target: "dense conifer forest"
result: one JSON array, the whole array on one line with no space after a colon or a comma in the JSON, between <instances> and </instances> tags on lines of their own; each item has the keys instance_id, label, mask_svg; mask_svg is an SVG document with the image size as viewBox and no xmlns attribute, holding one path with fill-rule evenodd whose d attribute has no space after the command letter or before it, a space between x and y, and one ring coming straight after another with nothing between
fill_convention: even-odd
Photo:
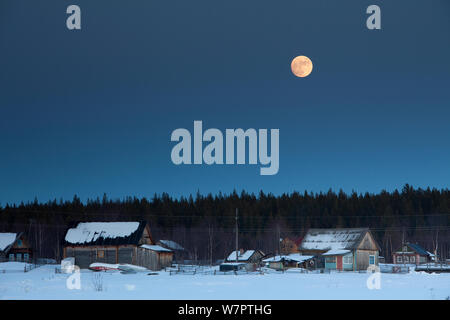
<instances>
[{"instance_id":1,"label":"dense conifer forest","mask_svg":"<svg viewBox=\"0 0 450 320\"><path fill-rule=\"evenodd\" d=\"M76 194L71 201L55 200L42 203L37 199L33 202L14 205L4 204L0 207L0 231L25 231L34 246L36 256L60 259L65 231L77 221L129 221L145 220L149 222L154 240L169 239L176 241L188 250L190 259L206 262L213 262L227 256L235 247L235 213L238 208L239 247L246 249L261 249L265 254L277 253L280 249L279 240L288 238L298 242L309 228L370 227L387 262L391 262L392 252L398 250L403 242L415 242L433 252L436 248L441 259L450 258L450 190L418 189L405 185L402 189L391 192L383 191L377 194L360 194L329 191L325 193L294 193L277 196L265 193L251 194L245 192L213 195L198 195L174 199L167 194L155 195L150 199L130 197L123 199L110 199L105 195L101 198L91 199L83 202Z\"/></svg>"}]
</instances>

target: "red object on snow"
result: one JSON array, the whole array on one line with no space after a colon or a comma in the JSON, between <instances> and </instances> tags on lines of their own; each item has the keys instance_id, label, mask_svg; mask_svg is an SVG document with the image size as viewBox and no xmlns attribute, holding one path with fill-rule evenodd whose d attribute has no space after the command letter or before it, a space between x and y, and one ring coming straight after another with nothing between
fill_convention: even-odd
<instances>
[{"instance_id":1,"label":"red object on snow","mask_svg":"<svg viewBox=\"0 0 450 320\"><path fill-rule=\"evenodd\" d=\"M119 270L118 266L117 265L99 264L94 264L96 263L89 265L89 269L95 271L104 271L115 270Z\"/></svg>"}]
</instances>

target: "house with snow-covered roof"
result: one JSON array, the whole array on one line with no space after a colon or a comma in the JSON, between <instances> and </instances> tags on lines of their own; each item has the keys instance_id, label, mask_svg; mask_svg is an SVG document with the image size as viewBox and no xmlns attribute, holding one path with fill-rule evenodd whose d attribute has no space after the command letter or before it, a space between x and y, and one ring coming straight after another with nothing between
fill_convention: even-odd
<instances>
[{"instance_id":1,"label":"house with snow-covered roof","mask_svg":"<svg viewBox=\"0 0 450 320\"><path fill-rule=\"evenodd\" d=\"M13 233L9 232L2 232L0 235L0 261L6 261L4 260L13 261L20 261L27 262L32 260L32 248L24 232Z\"/></svg>"},{"instance_id":2,"label":"house with snow-covered roof","mask_svg":"<svg viewBox=\"0 0 450 320\"><path fill-rule=\"evenodd\" d=\"M73 257L77 266L81 268L87 268L94 263L119 264L131 264L145 267L151 270L159 270L164 267L171 265L173 253L169 250L160 246L155 245L151 235L150 229L146 221L133 222L79 222L73 227L67 230L64 240L64 258Z\"/></svg>"},{"instance_id":3,"label":"house with snow-covered roof","mask_svg":"<svg viewBox=\"0 0 450 320\"><path fill-rule=\"evenodd\" d=\"M264 255L263 251L257 250L248 250L244 251L243 249L240 249L236 257L236 250L231 253L230 253L225 262L236 262L236 258L237 258L237 262L244 263L257 263L261 261L261 259Z\"/></svg>"},{"instance_id":4,"label":"house with snow-covered roof","mask_svg":"<svg viewBox=\"0 0 450 320\"><path fill-rule=\"evenodd\" d=\"M328 270L346 270L350 271L365 270L370 266L374 266L378 265L378 258L380 249L372 234L368 228L339 228L335 229L309 229L302 241L299 247L300 253L304 255L314 255L322 258L317 267L322 267Z\"/></svg>"},{"instance_id":5,"label":"house with snow-covered roof","mask_svg":"<svg viewBox=\"0 0 450 320\"><path fill-rule=\"evenodd\" d=\"M143 244L138 249L137 260L136 264L140 266L144 266L152 270L160 270L163 268L171 266L173 261L174 251L166 248L159 245L153 245Z\"/></svg>"},{"instance_id":6,"label":"house with snow-covered roof","mask_svg":"<svg viewBox=\"0 0 450 320\"><path fill-rule=\"evenodd\" d=\"M433 261L434 255L422 247L418 244L412 243L406 243L400 249L393 253L393 263L396 264L416 264L416 265Z\"/></svg>"},{"instance_id":7,"label":"house with snow-covered roof","mask_svg":"<svg viewBox=\"0 0 450 320\"><path fill-rule=\"evenodd\" d=\"M237 270L243 268L250 271L256 269L259 265L264 254L261 250L246 250L240 249L236 255L236 251L231 252L225 260L220 266L220 271L226 271Z\"/></svg>"},{"instance_id":8,"label":"house with snow-covered roof","mask_svg":"<svg viewBox=\"0 0 450 320\"><path fill-rule=\"evenodd\" d=\"M178 243L172 240L159 240L156 245L159 245L170 250L174 252L173 260L176 261L180 262L188 258L189 254L187 250Z\"/></svg>"},{"instance_id":9,"label":"house with snow-covered roof","mask_svg":"<svg viewBox=\"0 0 450 320\"><path fill-rule=\"evenodd\" d=\"M291 268L297 268L312 269L315 264L314 260L314 256L310 255L302 255L298 253L292 253L287 255L276 255L262 260L269 268L277 270L285 270Z\"/></svg>"}]
</instances>

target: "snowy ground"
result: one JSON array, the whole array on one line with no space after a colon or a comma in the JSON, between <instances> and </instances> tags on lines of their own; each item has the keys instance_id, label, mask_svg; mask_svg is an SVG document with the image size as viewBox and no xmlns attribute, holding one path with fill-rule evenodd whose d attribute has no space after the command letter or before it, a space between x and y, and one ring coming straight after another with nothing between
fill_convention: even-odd
<instances>
[{"instance_id":1,"label":"snowy ground","mask_svg":"<svg viewBox=\"0 0 450 320\"><path fill-rule=\"evenodd\" d=\"M67 289L66 280L71 275L55 273L55 265L46 265L25 273L21 271L24 265L19 263L0 263L0 299L177 299L181 300L192 299L212 300L217 299L281 299L285 300L294 299L447 299L450 295L450 273L432 274L411 272L407 274L381 274L381 289L368 290L366 283L369 274L348 272L324 274L309 274L292 272L280 273L229 275L198 274L194 275L170 275L168 271L150 275L148 273L124 274L117 272L103 272L95 273L88 270L81 270L80 277L81 289ZM103 287L102 291L95 291L95 280L99 277Z\"/></svg>"}]
</instances>

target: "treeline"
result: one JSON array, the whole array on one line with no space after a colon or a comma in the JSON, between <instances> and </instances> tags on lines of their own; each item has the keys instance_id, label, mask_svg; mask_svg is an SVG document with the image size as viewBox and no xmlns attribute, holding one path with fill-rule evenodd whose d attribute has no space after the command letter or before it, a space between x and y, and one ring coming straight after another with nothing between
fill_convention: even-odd
<instances>
[{"instance_id":1,"label":"treeline","mask_svg":"<svg viewBox=\"0 0 450 320\"><path fill-rule=\"evenodd\" d=\"M370 227L387 261L391 260L392 252L399 249L403 241L418 243L430 251L437 249L441 259L450 258L449 250L450 230L450 190L416 189L406 184L400 191L360 194L328 191L327 193L301 193L295 192L278 196L261 192L257 195L244 192L238 193L211 195L198 195L174 199L167 194L155 195L150 199L130 197L114 200L107 197L87 200L84 204L76 194L71 201L57 200L41 203L36 199L34 202L17 205L6 205L0 208L0 231L26 232L34 247L36 254L41 257L61 259L62 251L62 243L65 231L77 221L128 221L145 220L149 222L153 238L157 240L162 239L170 239L179 243L188 250L190 259L195 260L214 261L226 257L235 247L235 213L238 208L239 247L246 249L260 249L267 253L278 253L280 239L288 238L296 240L302 237L308 228Z\"/></svg>"}]
</instances>

